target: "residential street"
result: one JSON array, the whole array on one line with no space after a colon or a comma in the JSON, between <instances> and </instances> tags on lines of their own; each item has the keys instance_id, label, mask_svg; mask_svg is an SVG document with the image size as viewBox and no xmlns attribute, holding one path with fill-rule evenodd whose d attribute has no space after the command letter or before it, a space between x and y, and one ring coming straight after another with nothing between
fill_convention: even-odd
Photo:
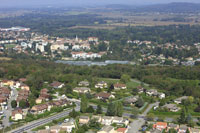
<instances>
[{"instance_id":1,"label":"residential street","mask_svg":"<svg viewBox=\"0 0 200 133\"><path fill-rule=\"evenodd\" d=\"M155 106L159 105L159 102L151 104L148 106L148 107L138 119L133 121L129 126L129 128L128 133L139 133L139 131L143 124L144 126L145 122L145 119L144 119L149 111Z\"/></svg>"},{"instance_id":2,"label":"residential street","mask_svg":"<svg viewBox=\"0 0 200 133\"><path fill-rule=\"evenodd\" d=\"M13 89L13 93L8 101L7 109L4 110L4 114L5 118L4 116L2 123L3 122L4 127L6 127L10 126L9 118L11 115L12 110L11 103L12 100L16 100L18 92L16 89Z\"/></svg>"}]
</instances>

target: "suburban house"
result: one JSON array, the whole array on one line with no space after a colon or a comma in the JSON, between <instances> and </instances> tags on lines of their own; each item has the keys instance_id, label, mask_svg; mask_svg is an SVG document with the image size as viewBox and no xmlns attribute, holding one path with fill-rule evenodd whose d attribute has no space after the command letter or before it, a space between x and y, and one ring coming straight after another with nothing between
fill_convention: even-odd
<instances>
[{"instance_id":1,"label":"suburban house","mask_svg":"<svg viewBox=\"0 0 200 133\"><path fill-rule=\"evenodd\" d=\"M171 128L172 129L178 130L179 126L179 125L173 123L169 123L167 128L168 132Z\"/></svg>"},{"instance_id":2,"label":"suburban house","mask_svg":"<svg viewBox=\"0 0 200 133\"><path fill-rule=\"evenodd\" d=\"M57 125L55 126L50 127L50 133L59 133L61 129L60 126Z\"/></svg>"},{"instance_id":3,"label":"suburban house","mask_svg":"<svg viewBox=\"0 0 200 133\"><path fill-rule=\"evenodd\" d=\"M31 108L31 113L34 114L41 114L48 110L48 104L43 104L39 105L36 105Z\"/></svg>"},{"instance_id":4,"label":"suburban house","mask_svg":"<svg viewBox=\"0 0 200 133\"><path fill-rule=\"evenodd\" d=\"M3 86L7 86L11 87L15 85L13 84L16 83L12 80L2 80L1 83L2 88Z\"/></svg>"},{"instance_id":5,"label":"suburban house","mask_svg":"<svg viewBox=\"0 0 200 133\"><path fill-rule=\"evenodd\" d=\"M97 122L101 123L102 119L102 117L97 115L93 115L91 119L95 119Z\"/></svg>"},{"instance_id":6,"label":"suburban house","mask_svg":"<svg viewBox=\"0 0 200 133\"><path fill-rule=\"evenodd\" d=\"M157 90L153 89L149 89L151 90L146 90L146 94L149 96L156 96L157 94Z\"/></svg>"},{"instance_id":7,"label":"suburban house","mask_svg":"<svg viewBox=\"0 0 200 133\"><path fill-rule=\"evenodd\" d=\"M118 125L123 125L127 126L129 124L129 120L127 119L122 118L124 117L113 117L112 123L114 123Z\"/></svg>"},{"instance_id":8,"label":"suburban house","mask_svg":"<svg viewBox=\"0 0 200 133\"><path fill-rule=\"evenodd\" d=\"M84 87L77 87L73 89L74 92L81 93L85 93L90 92L90 88Z\"/></svg>"},{"instance_id":9,"label":"suburban house","mask_svg":"<svg viewBox=\"0 0 200 133\"><path fill-rule=\"evenodd\" d=\"M12 112L11 119L16 121L21 120L24 118L23 110L18 108L18 109L13 110Z\"/></svg>"},{"instance_id":10,"label":"suburban house","mask_svg":"<svg viewBox=\"0 0 200 133\"><path fill-rule=\"evenodd\" d=\"M165 98L165 93L158 92L157 95L158 98L161 99Z\"/></svg>"},{"instance_id":11,"label":"suburban house","mask_svg":"<svg viewBox=\"0 0 200 133\"><path fill-rule=\"evenodd\" d=\"M36 99L36 104L39 104L45 101L48 101L50 97L50 94L48 93L48 89L45 88L41 90L40 93L39 98Z\"/></svg>"},{"instance_id":12,"label":"suburban house","mask_svg":"<svg viewBox=\"0 0 200 133\"><path fill-rule=\"evenodd\" d=\"M87 81L81 81L81 83L80 81L78 85L81 86L85 86L85 87L89 86L89 82Z\"/></svg>"},{"instance_id":13,"label":"suburban house","mask_svg":"<svg viewBox=\"0 0 200 133\"><path fill-rule=\"evenodd\" d=\"M23 90L24 89L28 91L30 90L30 87L29 86L25 84L21 84L20 88Z\"/></svg>"},{"instance_id":14,"label":"suburban house","mask_svg":"<svg viewBox=\"0 0 200 133\"><path fill-rule=\"evenodd\" d=\"M35 100L36 104L40 104L45 101L46 101L46 98L42 97L40 97Z\"/></svg>"},{"instance_id":15,"label":"suburban house","mask_svg":"<svg viewBox=\"0 0 200 133\"><path fill-rule=\"evenodd\" d=\"M138 86L137 89L139 94L143 93L145 90L142 86Z\"/></svg>"},{"instance_id":16,"label":"suburban house","mask_svg":"<svg viewBox=\"0 0 200 133\"><path fill-rule=\"evenodd\" d=\"M50 84L50 86L56 89L60 89L60 88L64 87L64 84L57 81L54 81L54 82Z\"/></svg>"},{"instance_id":17,"label":"suburban house","mask_svg":"<svg viewBox=\"0 0 200 133\"><path fill-rule=\"evenodd\" d=\"M75 128L75 126L74 122L68 122L66 123L62 123L60 127L61 127L61 130L63 130L67 132L67 133L71 133L73 128Z\"/></svg>"},{"instance_id":18,"label":"suburban house","mask_svg":"<svg viewBox=\"0 0 200 133\"><path fill-rule=\"evenodd\" d=\"M111 125L113 120L113 117L105 116L104 117L103 115L101 124L104 125Z\"/></svg>"},{"instance_id":19,"label":"suburban house","mask_svg":"<svg viewBox=\"0 0 200 133\"><path fill-rule=\"evenodd\" d=\"M23 90L18 91L18 95L16 100L17 102L18 107L19 106L19 102L22 100L27 101L28 100L29 92L29 91L25 89Z\"/></svg>"},{"instance_id":20,"label":"suburban house","mask_svg":"<svg viewBox=\"0 0 200 133\"><path fill-rule=\"evenodd\" d=\"M109 87L107 86L109 85L105 82L103 81L98 82L95 86L95 88L101 88L101 89Z\"/></svg>"},{"instance_id":21,"label":"suburban house","mask_svg":"<svg viewBox=\"0 0 200 133\"><path fill-rule=\"evenodd\" d=\"M115 85L114 83L114 89L117 90L123 89L127 89L127 88L125 84L116 83Z\"/></svg>"},{"instance_id":22,"label":"suburban house","mask_svg":"<svg viewBox=\"0 0 200 133\"><path fill-rule=\"evenodd\" d=\"M177 104L181 104L182 102L182 100L187 100L188 98L188 96L185 96L178 98L173 101Z\"/></svg>"},{"instance_id":23,"label":"suburban house","mask_svg":"<svg viewBox=\"0 0 200 133\"><path fill-rule=\"evenodd\" d=\"M90 119L89 116L80 116L79 121L80 124L85 124L89 123Z\"/></svg>"},{"instance_id":24,"label":"suburban house","mask_svg":"<svg viewBox=\"0 0 200 133\"><path fill-rule=\"evenodd\" d=\"M186 133L188 128L186 125L180 125L179 130L178 128L178 133Z\"/></svg>"},{"instance_id":25,"label":"suburban house","mask_svg":"<svg viewBox=\"0 0 200 133\"><path fill-rule=\"evenodd\" d=\"M180 110L179 106L178 108L176 104L167 104L165 105L161 108L165 108L172 112L178 112Z\"/></svg>"},{"instance_id":26,"label":"suburban house","mask_svg":"<svg viewBox=\"0 0 200 133\"><path fill-rule=\"evenodd\" d=\"M110 93L101 92L97 94L94 96L98 99L106 100L112 98L114 99L116 97Z\"/></svg>"},{"instance_id":27,"label":"suburban house","mask_svg":"<svg viewBox=\"0 0 200 133\"><path fill-rule=\"evenodd\" d=\"M190 133L200 133L200 129L192 128L190 129Z\"/></svg>"},{"instance_id":28,"label":"suburban house","mask_svg":"<svg viewBox=\"0 0 200 133\"><path fill-rule=\"evenodd\" d=\"M136 103L139 97L140 96L130 96L132 97L125 98L124 103L124 104L133 105Z\"/></svg>"},{"instance_id":29,"label":"suburban house","mask_svg":"<svg viewBox=\"0 0 200 133\"><path fill-rule=\"evenodd\" d=\"M110 126L103 126L105 127L102 127L102 129L96 133L117 133L114 129L114 127Z\"/></svg>"},{"instance_id":30,"label":"suburban house","mask_svg":"<svg viewBox=\"0 0 200 133\"><path fill-rule=\"evenodd\" d=\"M128 128L119 128L115 131L117 131L117 133L127 133L128 132Z\"/></svg>"},{"instance_id":31,"label":"suburban house","mask_svg":"<svg viewBox=\"0 0 200 133\"><path fill-rule=\"evenodd\" d=\"M157 122L157 123L153 125L153 128L161 131L167 128L167 123L165 122Z\"/></svg>"}]
</instances>

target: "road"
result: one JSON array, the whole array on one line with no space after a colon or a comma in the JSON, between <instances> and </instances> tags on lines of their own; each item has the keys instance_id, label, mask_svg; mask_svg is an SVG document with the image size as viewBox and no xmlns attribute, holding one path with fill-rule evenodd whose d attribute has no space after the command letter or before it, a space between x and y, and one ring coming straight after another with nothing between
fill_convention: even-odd
<instances>
[{"instance_id":1,"label":"road","mask_svg":"<svg viewBox=\"0 0 200 133\"><path fill-rule=\"evenodd\" d=\"M9 98L7 103L8 103L7 107L8 108L3 111L4 112L4 116L6 117L4 117L2 122L3 122L4 127L6 127L10 126L9 118L11 115L12 110L11 103L12 100L16 100L18 93L19 92L15 89L13 89L13 93L10 98Z\"/></svg>"},{"instance_id":2,"label":"road","mask_svg":"<svg viewBox=\"0 0 200 133\"><path fill-rule=\"evenodd\" d=\"M31 122L23 126L18 128L11 131L10 133L22 133L26 131L30 131L35 128L48 123L54 120L56 120L64 117L68 115L69 115L69 113L73 110L71 109L68 110L55 115L51 116L47 118L42 119ZM74 109L77 111L81 110L80 109L79 106L78 106Z\"/></svg>"},{"instance_id":3,"label":"road","mask_svg":"<svg viewBox=\"0 0 200 133\"><path fill-rule=\"evenodd\" d=\"M146 124L145 123L145 118L149 111L155 106L159 105L159 102L151 104L150 104L147 109L143 112L144 113L140 115L138 119L133 121L129 126L129 129L127 133L139 133L140 128L141 130L142 125Z\"/></svg>"}]
</instances>

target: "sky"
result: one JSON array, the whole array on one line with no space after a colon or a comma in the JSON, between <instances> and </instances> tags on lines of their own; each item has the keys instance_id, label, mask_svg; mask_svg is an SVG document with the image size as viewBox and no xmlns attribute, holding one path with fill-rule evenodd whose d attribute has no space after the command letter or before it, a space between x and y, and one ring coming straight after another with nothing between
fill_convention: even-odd
<instances>
[{"instance_id":1,"label":"sky","mask_svg":"<svg viewBox=\"0 0 200 133\"><path fill-rule=\"evenodd\" d=\"M35 6L50 6L55 5L60 6L58 5L73 6L85 6L100 5L117 4L125 4L131 5L129 4L136 5L140 5L157 4L165 3L178 2L187 2L200 3L200 0L0 0L0 7L21 7L28 6L26 7Z\"/></svg>"}]
</instances>

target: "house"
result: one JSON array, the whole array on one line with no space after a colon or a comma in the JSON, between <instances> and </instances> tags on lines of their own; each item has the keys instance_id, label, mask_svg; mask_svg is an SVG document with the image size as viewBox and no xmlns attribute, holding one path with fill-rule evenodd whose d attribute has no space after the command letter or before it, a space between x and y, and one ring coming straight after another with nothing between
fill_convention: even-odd
<instances>
[{"instance_id":1,"label":"house","mask_svg":"<svg viewBox=\"0 0 200 133\"><path fill-rule=\"evenodd\" d=\"M138 86L137 89L139 94L143 93L145 90L142 86Z\"/></svg>"},{"instance_id":2,"label":"house","mask_svg":"<svg viewBox=\"0 0 200 133\"><path fill-rule=\"evenodd\" d=\"M178 98L173 101L177 104L181 104L182 102L182 100L187 100L188 98L188 96L185 96Z\"/></svg>"},{"instance_id":3,"label":"house","mask_svg":"<svg viewBox=\"0 0 200 133\"><path fill-rule=\"evenodd\" d=\"M50 86L56 89L60 89L60 88L64 87L64 84L57 81L54 81L54 82L50 84Z\"/></svg>"},{"instance_id":4,"label":"house","mask_svg":"<svg viewBox=\"0 0 200 133\"><path fill-rule=\"evenodd\" d=\"M105 127L102 127L102 129L96 133L117 133L114 129L114 127L110 126L103 126Z\"/></svg>"},{"instance_id":5,"label":"house","mask_svg":"<svg viewBox=\"0 0 200 133\"><path fill-rule=\"evenodd\" d=\"M24 116L22 109L19 108L12 111L11 119L16 121L21 120L25 117Z\"/></svg>"},{"instance_id":6,"label":"house","mask_svg":"<svg viewBox=\"0 0 200 133\"><path fill-rule=\"evenodd\" d=\"M55 126L50 127L50 133L59 133L61 129L60 126L57 125Z\"/></svg>"},{"instance_id":7,"label":"house","mask_svg":"<svg viewBox=\"0 0 200 133\"><path fill-rule=\"evenodd\" d=\"M167 104L163 106L163 108L167 108L169 111L174 112L178 112L180 110L179 106L178 108L176 104Z\"/></svg>"},{"instance_id":8,"label":"house","mask_svg":"<svg viewBox=\"0 0 200 133\"><path fill-rule=\"evenodd\" d=\"M159 92L158 91L157 96L159 99L164 99L165 97L165 93L161 93Z\"/></svg>"},{"instance_id":9,"label":"house","mask_svg":"<svg viewBox=\"0 0 200 133\"><path fill-rule=\"evenodd\" d=\"M85 86L85 87L89 86L89 82L87 81L81 81L81 83L80 81L78 85L81 86Z\"/></svg>"},{"instance_id":10,"label":"house","mask_svg":"<svg viewBox=\"0 0 200 133\"><path fill-rule=\"evenodd\" d=\"M190 129L190 133L200 133L200 129L192 128Z\"/></svg>"},{"instance_id":11,"label":"house","mask_svg":"<svg viewBox=\"0 0 200 133\"><path fill-rule=\"evenodd\" d=\"M116 83L115 85L114 83L114 88L115 90L126 89L127 88L125 84Z\"/></svg>"},{"instance_id":12,"label":"house","mask_svg":"<svg viewBox=\"0 0 200 133\"><path fill-rule=\"evenodd\" d=\"M14 86L14 83L16 83L12 80L2 80L1 85L2 86L10 86L8 87Z\"/></svg>"},{"instance_id":13,"label":"house","mask_svg":"<svg viewBox=\"0 0 200 133\"><path fill-rule=\"evenodd\" d=\"M80 116L79 121L80 124L88 124L90 120L89 116Z\"/></svg>"},{"instance_id":14,"label":"house","mask_svg":"<svg viewBox=\"0 0 200 133\"><path fill-rule=\"evenodd\" d=\"M106 83L107 82L102 81L98 82L95 86L95 88L100 88L101 89L109 87L108 86L108 84Z\"/></svg>"},{"instance_id":15,"label":"house","mask_svg":"<svg viewBox=\"0 0 200 133\"><path fill-rule=\"evenodd\" d=\"M129 122L129 120L127 119L122 118L124 117L113 117L112 124L114 123L118 125L123 125L127 126Z\"/></svg>"},{"instance_id":16,"label":"house","mask_svg":"<svg viewBox=\"0 0 200 133\"><path fill-rule=\"evenodd\" d=\"M134 105L137 101L139 98L139 96L130 96L132 97L125 98L124 103L125 104Z\"/></svg>"},{"instance_id":17,"label":"house","mask_svg":"<svg viewBox=\"0 0 200 133\"><path fill-rule=\"evenodd\" d=\"M169 123L167 128L168 132L170 129L175 129L177 131L179 127L179 125L173 123Z\"/></svg>"},{"instance_id":18,"label":"house","mask_svg":"<svg viewBox=\"0 0 200 133\"><path fill-rule=\"evenodd\" d=\"M105 116L104 117L103 115L101 124L104 125L111 125L113 120L113 117Z\"/></svg>"},{"instance_id":19,"label":"house","mask_svg":"<svg viewBox=\"0 0 200 133\"><path fill-rule=\"evenodd\" d=\"M117 131L117 133L127 133L128 132L128 128L119 128L115 131Z\"/></svg>"},{"instance_id":20,"label":"house","mask_svg":"<svg viewBox=\"0 0 200 133\"><path fill-rule=\"evenodd\" d=\"M179 130L178 128L178 133L186 133L188 128L186 125L180 125Z\"/></svg>"},{"instance_id":21,"label":"house","mask_svg":"<svg viewBox=\"0 0 200 133\"><path fill-rule=\"evenodd\" d=\"M75 126L74 122L69 122L65 123L61 123L63 124L60 126L62 130L66 131L67 133L71 133L73 128L75 128Z\"/></svg>"},{"instance_id":22,"label":"house","mask_svg":"<svg viewBox=\"0 0 200 133\"><path fill-rule=\"evenodd\" d=\"M167 128L167 123L165 122L157 122L157 123L153 125L153 128L158 130L162 131L162 130Z\"/></svg>"},{"instance_id":23,"label":"house","mask_svg":"<svg viewBox=\"0 0 200 133\"><path fill-rule=\"evenodd\" d=\"M93 115L91 119L95 119L97 122L101 123L102 119L102 117L101 116Z\"/></svg>"},{"instance_id":24,"label":"house","mask_svg":"<svg viewBox=\"0 0 200 133\"><path fill-rule=\"evenodd\" d=\"M23 90L24 89L28 91L30 90L30 87L29 86L25 84L21 84L20 88Z\"/></svg>"},{"instance_id":25,"label":"house","mask_svg":"<svg viewBox=\"0 0 200 133\"><path fill-rule=\"evenodd\" d=\"M31 113L34 114L41 114L48 110L48 104L43 104L39 105L36 105L31 108Z\"/></svg>"},{"instance_id":26,"label":"house","mask_svg":"<svg viewBox=\"0 0 200 133\"><path fill-rule=\"evenodd\" d=\"M77 87L73 89L74 92L81 93L85 93L90 92L90 88L84 87Z\"/></svg>"},{"instance_id":27,"label":"house","mask_svg":"<svg viewBox=\"0 0 200 133\"><path fill-rule=\"evenodd\" d=\"M157 90L153 89L149 89L151 90L146 90L146 94L149 96L156 96L157 94Z\"/></svg>"},{"instance_id":28,"label":"house","mask_svg":"<svg viewBox=\"0 0 200 133\"><path fill-rule=\"evenodd\" d=\"M46 100L46 98L42 97L38 97L40 98L37 98L35 102L37 103L35 104L40 104Z\"/></svg>"},{"instance_id":29,"label":"house","mask_svg":"<svg viewBox=\"0 0 200 133\"><path fill-rule=\"evenodd\" d=\"M99 93L94 96L98 99L106 100L107 99L113 98L114 100L115 96L110 93L101 92Z\"/></svg>"}]
</instances>

